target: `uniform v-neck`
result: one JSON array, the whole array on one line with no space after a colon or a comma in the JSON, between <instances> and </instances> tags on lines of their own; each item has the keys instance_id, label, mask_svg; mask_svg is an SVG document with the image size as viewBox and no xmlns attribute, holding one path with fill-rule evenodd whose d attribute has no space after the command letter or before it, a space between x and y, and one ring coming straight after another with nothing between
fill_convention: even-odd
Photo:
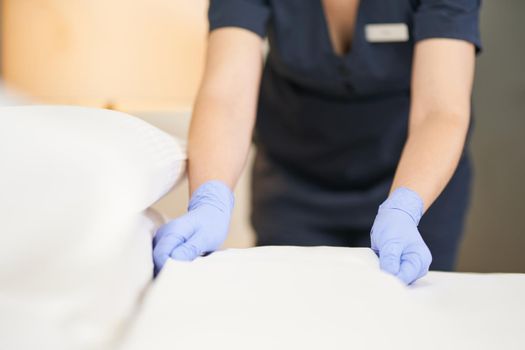
<instances>
[{"instance_id":1,"label":"uniform v-neck","mask_svg":"<svg viewBox=\"0 0 525 350\"><path fill-rule=\"evenodd\" d=\"M323 31L324 41L327 43L326 46L330 52L330 54L340 60L347 60L353 53L355 48L356 36L358 27L360 23L361 9L362 5L365 0L359 0L356 10L351 44L348 50L342 54L337 53L332 37L330 30L330 26L329 21L326 10L324 5L323 0L318 0L317 2L320 10L320 14L322 18L323 27Z\"/></svg>"}]
</instances>

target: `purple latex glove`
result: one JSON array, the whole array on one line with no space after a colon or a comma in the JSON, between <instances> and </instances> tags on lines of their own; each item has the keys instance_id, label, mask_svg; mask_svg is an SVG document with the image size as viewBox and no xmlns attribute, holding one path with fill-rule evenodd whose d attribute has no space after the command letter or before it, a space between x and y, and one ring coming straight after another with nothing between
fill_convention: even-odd
<instances>
[{"instance_id":1,"label":"purple latex glove","mask_svg":"<svg viewBox=\"0 0 525 350\"><path fill-rule=\"evenodd\" d=\"M432 257L430 251L420 235L417 226L423 213L423 201L417 193L407 188L397 188L380 206L371 231L371 247L379 256L381 269L398 277L407 285L422 277L428 272Z\"/></svg>"},{"instance_id":2,"label":"purple latex glove","mask_svg":"<svg viewBox=\"0 0 525 350\"><path fill-rule=\"evenodd\" d=\"M157 232L153 241L153 256L156 272L161 270L168 258L185 261L190 261L204 254L215 251L222 245L227 235L234 202L233 192L223 183L215 180L206 182L194 192L190 200L187 213L182 216L163 225Z\"/></svg>"}]
</instances>

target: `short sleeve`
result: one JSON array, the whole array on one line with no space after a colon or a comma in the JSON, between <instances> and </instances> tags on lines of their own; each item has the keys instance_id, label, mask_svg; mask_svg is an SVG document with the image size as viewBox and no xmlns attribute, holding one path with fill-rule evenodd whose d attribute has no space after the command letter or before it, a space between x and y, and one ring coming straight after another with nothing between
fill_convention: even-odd
<instances>
[{"instance_id":1,"label":"short sleeve","mask_svg":"<svg viewBox=\"0 0 525 350\"><path fill-rule=\"evenodd\" d=\"M268 21L270 14L270 8L267 0L210 0L208 15L210 27L210 31L223 27L237 27L249 30L257 34L262 37L266 37Z\"/></svg>"},{"instance_id":2,"label":"short sleeve","mask_svg":"<svg viewBox=\"0 0 525 350\"><path fill-rule=\"evenodd\" d=\"M478 53L482 48L480 36L479 23L479 17L481 4L481 0L421 0L415 14L414 23L414 38L416 42L422 40L430 38L447 38L464 40L474 44Z\"/></svg>"}]
</instances>

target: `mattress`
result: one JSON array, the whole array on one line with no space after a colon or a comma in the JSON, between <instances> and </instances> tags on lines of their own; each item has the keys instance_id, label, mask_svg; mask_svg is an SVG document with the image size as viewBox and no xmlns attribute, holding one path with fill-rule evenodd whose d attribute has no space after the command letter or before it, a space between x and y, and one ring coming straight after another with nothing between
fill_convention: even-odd
<instances>
[{"instance_id":1,"label":"mattress","mask_svg":"<svg viewBox=\"0 0 525 350\"><path fill-rule=\"evenodd\" d=\"M322 247L305 248L291 247L261 247L242 250L229 250L218 252L190 263L169 261L151 288L123 345L124 350L155 348L188 349L474 349L525 349L523 318L525 314L525 274L481 274L432 272L411 286L405 287L396 278L379 271L377 256L370 249Z\"/></svg>"}]
</instances>

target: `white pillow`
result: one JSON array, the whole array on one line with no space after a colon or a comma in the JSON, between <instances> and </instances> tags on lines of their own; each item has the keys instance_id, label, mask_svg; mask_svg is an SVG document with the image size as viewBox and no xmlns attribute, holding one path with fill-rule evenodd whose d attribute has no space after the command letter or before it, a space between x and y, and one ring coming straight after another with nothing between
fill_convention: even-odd
<instances>
[{"instance_id":1,"label":"white pillow","mask_svg":"<svg viewBox=\"0 0 525 350\"><path fill-rule=\"evenodd\" d=\"M226 250L198 259L191 263L168 261L146 297L144 305L123 346L123 350L162 349L206 350L210 349L253 350L384 349L525 349L525 337L523 325L525 285L525 274L474 274L431 272L408 289L394 277L380 271L377 257L370 249L322 247L307 248L289 247L261 247L242 250Z\"/></svg>"},{"instance_id":2,"label":"white pillow","mask_svg":"<svg viewBox=\"0 0 525 350\"><path fill-rule=\"evenodd\" d=\"M172 188L183 172L186 153L177 140L137 118L118 112L78 107L36 106L32 107L4 107L0 109L0 349L97 349L112 348L140 296L152 277L151 245L152 223L144 214L145 210Z\"/></svg>"}]
</instances>

